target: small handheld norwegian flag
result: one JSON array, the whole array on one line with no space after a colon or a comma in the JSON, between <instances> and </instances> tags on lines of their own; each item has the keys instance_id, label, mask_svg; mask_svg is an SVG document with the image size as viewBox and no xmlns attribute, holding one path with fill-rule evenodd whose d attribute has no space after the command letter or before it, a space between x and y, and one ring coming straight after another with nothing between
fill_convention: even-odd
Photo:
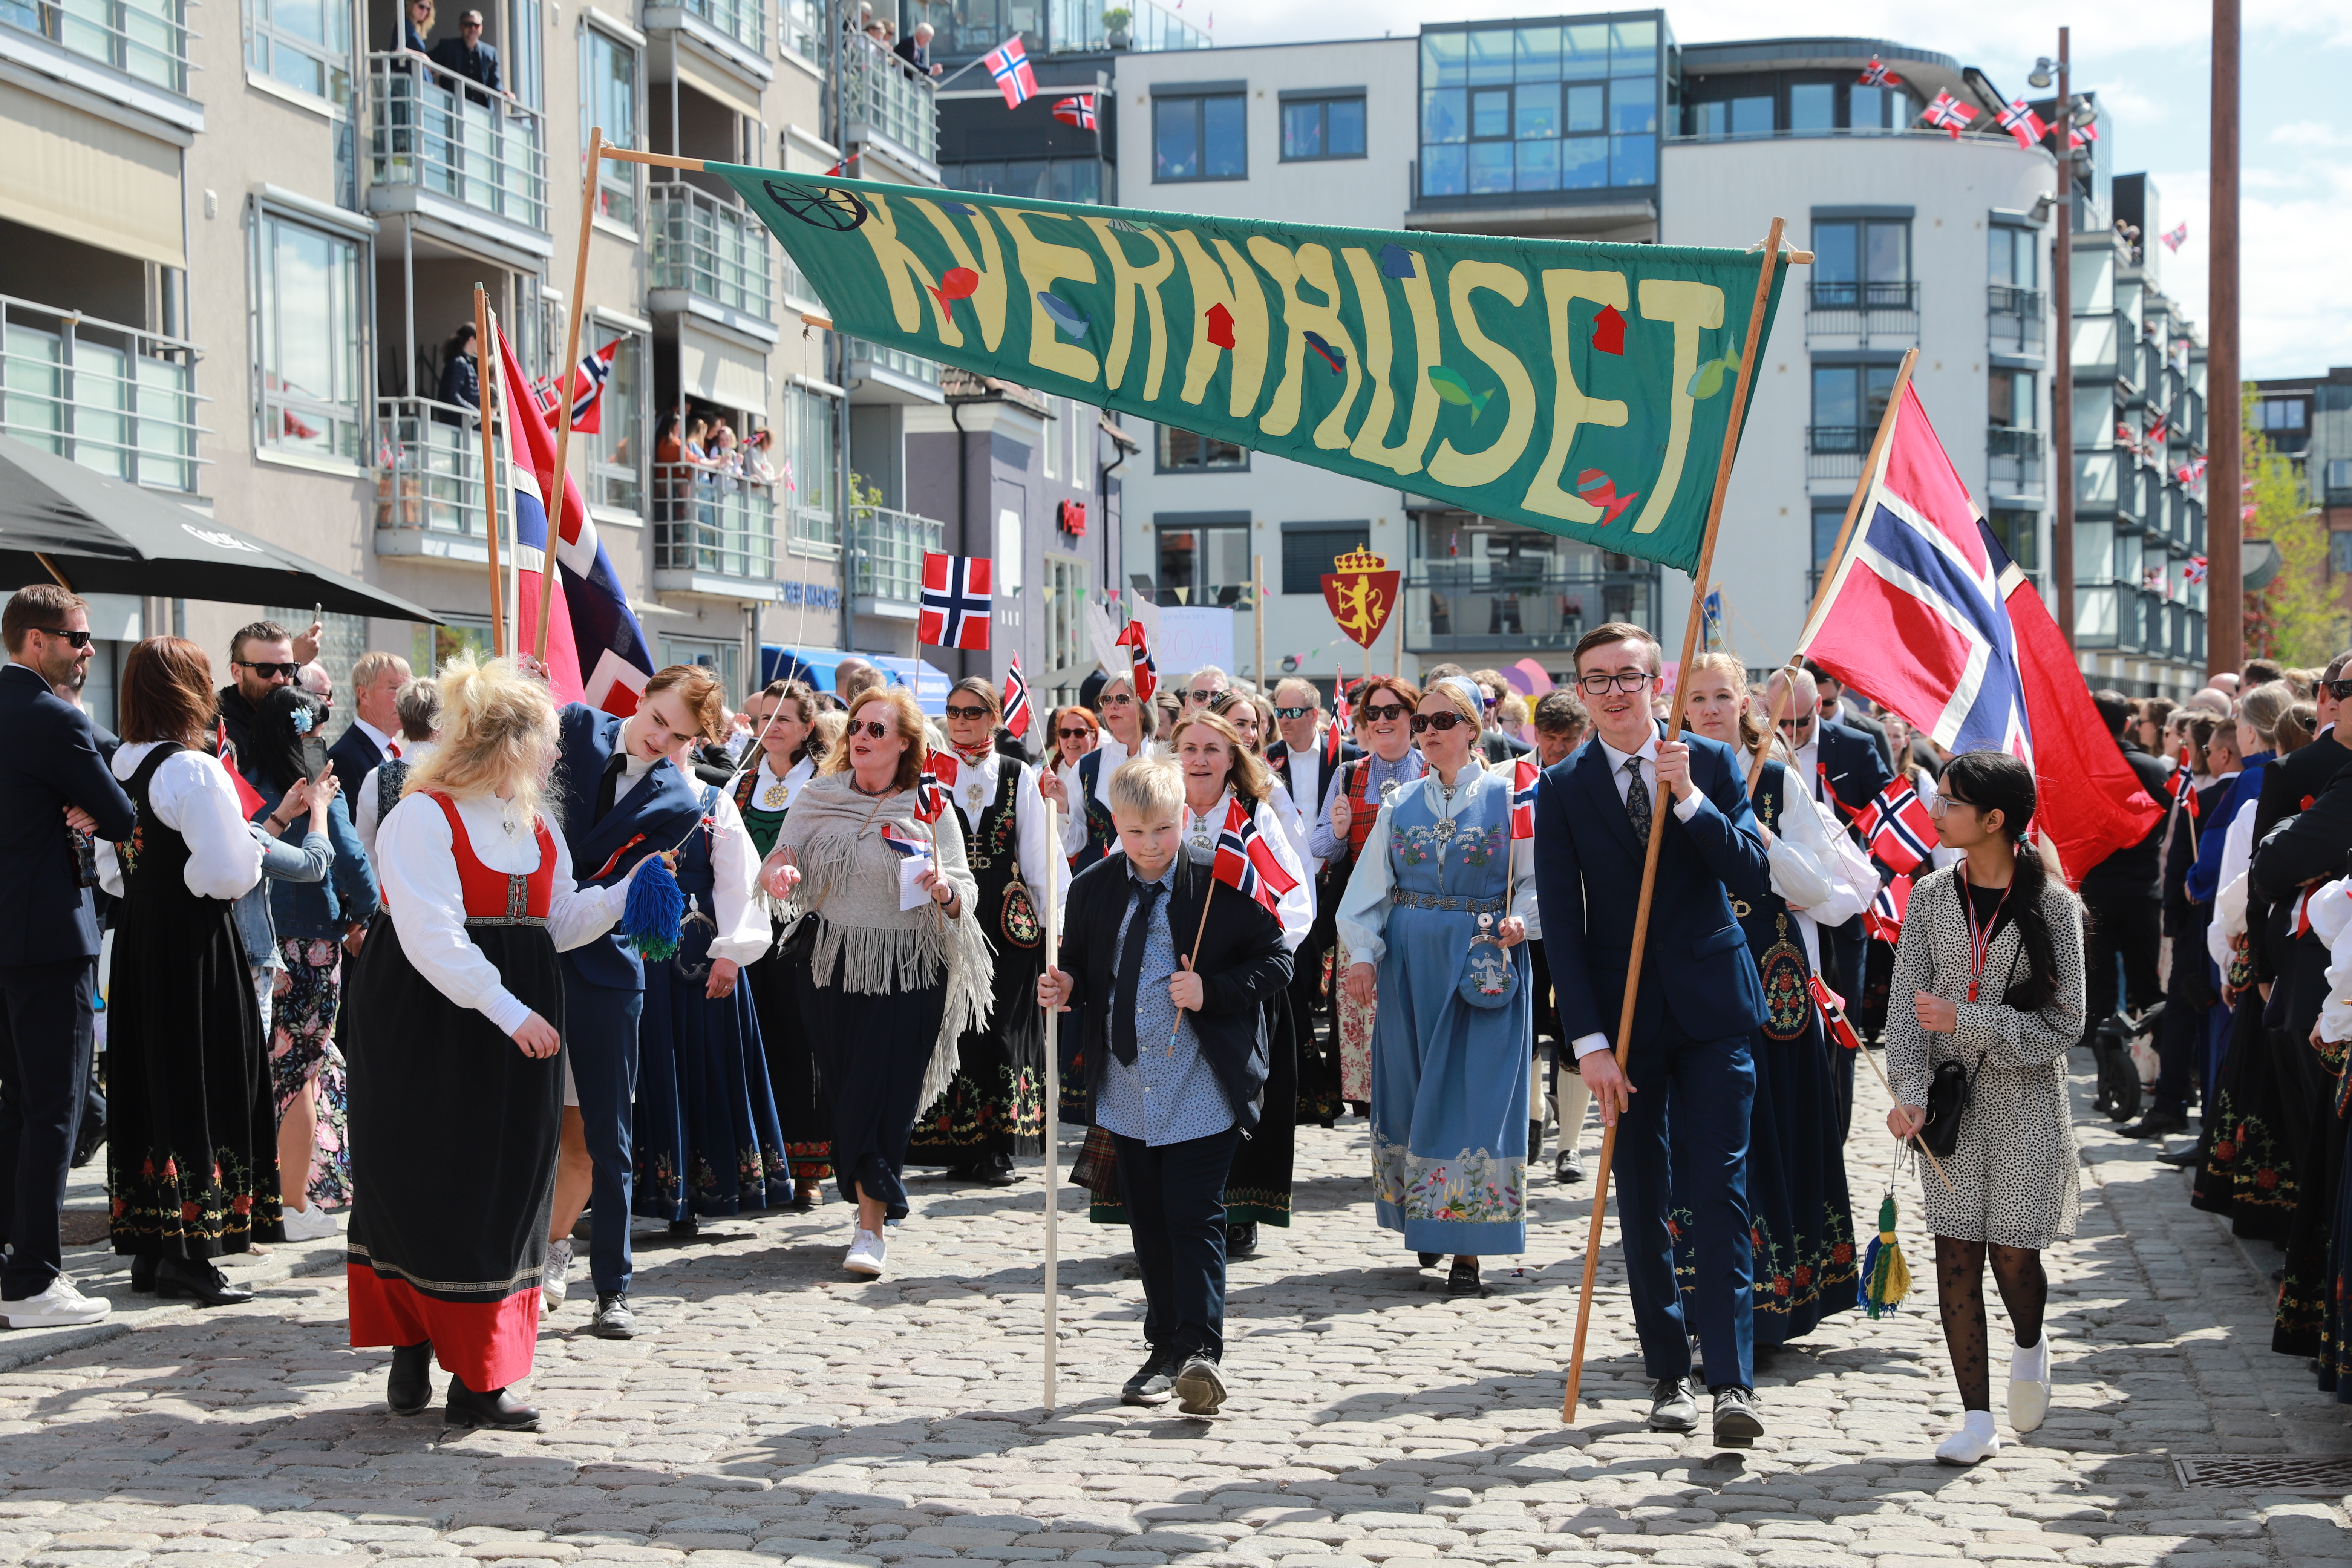
<instances>
[{"instance_id":1,"label":"small handheld norwegian flag","mask_svg":"<svg viewBox=\"0 0 2352 1568\"><path fill-rule=\"evenodd\" d=\"M1083 130L1095 131L1098 126L1094 97L1090 94L1079 94L1056 101L1051 112L1055 120Z\"/></svg>"},{"instance_id":2,"label":"small handheld norwegian flag","mask_svg":"<svg viewBox=\"0 0 2352 1568\"><path fill-rule=\"evenodd\" d=\"M572 399L572 429L575 434L601 434L601 395L613 372L614 355L623 340L616 338L601 349L583 354L570 383ZM541 413L552 420L558 412L560 394L552 380L534 384L532 395Z\"/></svg>"},{"instance_id":3,"label":"small handheld norwegian flag","mask_svg":"<svg viewBox=\"0 0 2352 1568\"><path fill-rule=\"evenodd\" d=\"M1156 667L1149 652L1147 635L1141 620L1129 620L1116 637L1114 646L1123 646L1131 648L1132 680L1138 703L1149 702L1156 688Z\"/></svg>"},{"instance_id":4,"label":"small handheld norwegian flag","mask_svg":"<svg viewBox=\"0 0 2352 1568\"><path fill-rule=\"evenodd\" d=\"M1254 899L1271 912L1276 909L1281 896L1296 889L1297 881L1283 868L1270 843L1256 830L1253 814L1237 800L1231 805L1215 845L1213 872L1214 879Z\"/></svg>"},{"instance_id":5,"label":"small handheld norwegian flag","mask_svg":"<svg viewBox=\"0 0 2352 1568\"><path fill-rule=\"evenodd\" d=\"M1817 974L1810 979L1809 987L1831 1044L1834 1047L1849 1050L1860 1049L1861 1044L1858 1035L1843 1013L1841 1000L1829 990Z\"/></svg>"},{"instance_id":6,"label":"small handheld norwegian flag","mask_svg":"<svg viewBox=\"0 0 2352 1568\"><path fill-rule=\"evenodd\" d=\"M1858 826L1869 848L1888 868L1898 873L1909 872L1927 860L1938 837L1933 819L1915 784L1904 778L1895 779L1865 810Z\"/></svg>"},{"instance_id":7,"label":"small handheld norwegian flag","mask_svg":"<svg viewBox=\"0 0 2352 1568\"><path fill-rule=\"evenodd\" d=\"M1002 721L1005 729L1016 738L1024 738L1033 720L1033 710L1027 684L1021 671L1016 655L1012 661L1003 693Z\"/></svg>"},{"instance_id":8,"label":"small handheld norwegian flag","mask_svg":"<svg viewBox=\"0 0 2352 1568\"><path fill-rule=\"evenodd\" d=\"M1914 879L1903 873L1883 886L1864 915L1866 933L1872 937L1893 943L1898 940L1902 924L1906 913Z\"/></svg>"},{"instance_id":9,"label":"small handheld norwegian flag","mask_svg":"<svg viewBox=\"0 0 2352 1568\"><path fill-rule=\"evenodd\" d=\"M923 578L919 614L919 641L926 646L984 651L990 647L992 562L986 558L967 558L927 552L923 558Z\"/></svg>"},{"instance_id":10,"label":"small handheld norwegian flag","mask_svg":"<svg viewBox=\"0 0 2352 1568\"><path fill-rule=\"evenodd\" d=\"M1521 758L1515 763L1515 784L1510 817L1510 837L1513 840L1530 839L1534 837L1534 816L1536 797L1541 772L1540 763L1532 758Z\"/></svg>"},{"instance_id":11,"label":"small handheld norwegian flag","mask_svg":"<svg viewBox=\"0 0 2352 1568\"><path fill-rule=\"evenodd\" d=\"M1345 689L1343 684L1339 688L1334 716L1325 732L1323 742L1323 766L1327 773L1339 765L1351 725L1351 712Z\"/></svg>"},{"instance_id":12,"label":"small handheld norwegian flag","mask_svg":"<svg viewBox=\"0 0 2352 1568\"><path fill-rule=\"evenodd\" d=\"M1332 732L1336 735L1345 732L1352 732L1353 718L1352 708L1346 685L1342 680L1337 688ZM1337 749L1336 744L1331 750L1336 756Z\"/></svg>"},{"instance_id":13,"label":"small handheld norwegian flag","mask_svg":"<svg viewBox=\"0 0 2352 1568\"><path fill-rule=\"evenodd\" d=\"M2188 745L2183 745L2181 755L2170 781L2171 798L2192 820L2200 816L2200 807L2194 786Z\"/></svg>"},{"instance_id":14,"label":"small handheld norwegian flag","mask_svg":"<svg viewBox=\"0 0 2352 1568\"><path fill-rule=\"evenodd\" d=\"M960 778L960 764L952 753L935 750L929 753L917 784L917 819L926 823L935 823L948 807L951 793Z\"/></svg>"}]
</instances>

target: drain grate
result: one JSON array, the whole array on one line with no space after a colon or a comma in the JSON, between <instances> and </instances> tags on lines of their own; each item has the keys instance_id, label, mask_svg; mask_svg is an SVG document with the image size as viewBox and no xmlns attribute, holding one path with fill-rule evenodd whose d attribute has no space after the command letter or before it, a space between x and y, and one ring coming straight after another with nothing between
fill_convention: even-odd
<instances>
[{"instance_id":1,"label":"drain grate","mask_svg":"<svg viewBox=\"0 0 2352 1568\"><path fill-rule=\"evenodd\" d=\"M2334 1495L2352 1493L2352 1455L2293 1456L2202 1455L2176 1457L2173 1461L2179 1484L2186 1489L2271 1491Z\"/></svg>"}]
</instances>

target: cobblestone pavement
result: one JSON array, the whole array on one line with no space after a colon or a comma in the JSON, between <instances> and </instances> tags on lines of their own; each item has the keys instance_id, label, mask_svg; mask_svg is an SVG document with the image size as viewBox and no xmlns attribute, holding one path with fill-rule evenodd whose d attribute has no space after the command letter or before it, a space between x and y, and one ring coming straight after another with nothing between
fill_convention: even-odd
<instances>
[{"instance_id":1,"label":"cobblestone pavement","mask_svg":"<svg viewBox=\"0 0 2352 1568\"><path fill-rule=\"evenodd\" d=\"M1119 1407L1116 1388L1139 1359L1140 1300L1120 1232L1090 1226L1065 1191L1061 1408L1040 1410L1042 1205L1036 1173L1009 1192L922 1184L881 1283L852 1283L837 1270L849 1211L720 1222L700 1242L640 1252L638 1340L590 1340L578 1298L543 1331L530 1393L550 1416L543 1435L444 1437L437 1413L403 1422L382 1403L386 1352L347 1348L334 1247L281 1248L236 1270L263 1288L250 1306L205 1313L141 1301L96 1337L0 1335L0 1558L46 1568L311 1568L430 1557L501 1562L882 1564L909 1558L1243 1565L1312 1557L1315 1568L1425 1558L1482 1563L1831 1565L1953 1562L2226 1568L2352 1562L2342 1493L2185 1489L2175 1455L2352 1455L2347 1412L2314 1393L2304 1366L2269 1352L2267 1250L2249 1258L2141 1147L2085 1125L2084 1224L2075 1243L2051 1255L2058 1400L2045 1428L1973 1472L1937 1467L1929 1452L1957 1412L1927 1289L1889 1322L1843 1315L1759 1371L1769 1437L1745 1455L1648 1435L1614 1243L1604 1268L1580 1428L1558 1420L1587 1190L1535 1182L1536 1238L1523 1276L1490 1259L1488 1299L1454 1300L1370 1223L1363 1123L1301 1131L1298 1224L1233 1271L1227 1360L1236 1394L1214 1423ZM1858 1211L1866 1220L1885 1181L1881 1094L1866 1074L1852 1153ZM96 1249L77 1254L98 1289L124 1279ZM1906 1190L1904 1240L1915 1262L1929 1256Z\"/></svg>"}]
</instances>

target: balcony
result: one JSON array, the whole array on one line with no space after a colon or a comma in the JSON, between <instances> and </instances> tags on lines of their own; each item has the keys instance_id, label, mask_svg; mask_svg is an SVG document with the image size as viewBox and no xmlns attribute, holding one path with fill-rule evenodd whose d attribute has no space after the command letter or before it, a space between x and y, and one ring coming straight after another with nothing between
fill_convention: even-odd
<instances>
[{"instance_id":1,"label":"balcony","mask_svg":"<svg viewBox=\"0 0 2352 1568\"><path fill-rule=\"evenodd\" d=\"M822 559L838 559L841 548L839 519L831 510L795 504L789 508L788 531L788 550L794 555Z\"/></svg>"},{"instance_id":2,"label":"balcony","mask_svg":"<svg viewBox=\"0 0 2352 1568\"><path fill-rule=\"evenodd\" d=\"M1661 573L1653 565L1621 571L1559 571L1538 562L1517 566L1470 561L1413 561L1404 582L1405 646L1416 654L1569 650L1591 626L1616 619L1653 627L1658 626Z\"/></svg>"},{"instance_id":3,"label":"balcony","mask_svg":"<svg viewBox=\"0 0 2352 1568\"><path fill-rule=\"evenodd\" d=\"M849 390L854 402L864 404L943 404L938 363L908 352L848 337Z\"/></svg>"},{"instance_id":4,"label":"balcony","mask_svg":"<svg viewBox=\"0 0 2352 1568\"><path fill-rule=\"evenodd\" d=\"M660 183L650 185L648 205L652 220L649 286L656 296L650 303L656 311L672 310L701 303L740 328L748 321L766 325L773 321L769 234L760 219L738 205L723 202L696 186L682 183ZM657 297L667 291L682 297L669 301ZM773 331L757 333L772 341Z\"/></svg>"},{"instance_id":5,"label":"balcony","mask_svg":"<svg viewBox=\"0 0 2352 1568\"><path fill-rule=\"evenodd\" d=\"M2045 353L2045 295L2040 290L1997 284L1988 286L1988 342L1991 353L2039 358Z\"/></svg>"},{"instance_id":6,"label":"balcony","mask_svg":"<svg viewBox=\"0 0 2352 1568\"><path fill-rule=\"evenodd\" d=\"M1874 427L1813 426L1807 429L1807 480L1854 480L1860 479L1863 462L1875 432Z\"/></svg>"},{"instance_id":7,"label":"balcony","mask_svg":"<svg viewBox=\"0 0 2352 1568\"><path fill-rule=\"evenodd\" d=\"M1990 426L1987 432L1988 489L1991 493L2007 496L2039 495L2042 489L2042 436L2037 430Z\"/></svg>"},{"instance_id":8,"label":"balcony","mask_svg":"<svg viewBox=\"0 0 2352 1568\"><path fill-rule=\"evenodd\" d=\"M851 146L877 142L902 161L911 160L911 171L937 182L936 92L929 79L919 77L898 58L873 45L853 41L846 51L844 93L847 126L846 138Z\"/></svg>"},{"instance_id":9,"label":"balcony","mask_svg":"<svg viewBox=\"0 0 2352 1568\"><path fill-rule=\"evenodd\" d=\"M0 295L0 433L112 477L163 489L194 492L198 466L194 347L187 342Z\"/></svg>"},{"instance_id":10,"label":"balcony","mask_svg":"<svg viewBox=\"0 0 2352 1568\"><path fill-rule=\"evenodd\" d=\"M0 25L41 38L67 53L100 63L133 79L184 98L188 97L191 33L184 22L184 0L0 0Z\"/></svg>"},{"instance_id":11,"label":"balcony","mask_svg":"<svg viewBox=\"0 0 2352 1568\"><path fill-rule=\"evenodd\" d=\"M679 591L741 600L777 601L782 589L775 578L774 523L776 506L773 483L755 481L694 463L656 464L652 469L655 541L654 587L658 591Z\"/></svg>"},{"instance_id":12,"label":"balcony","mask_svg":"<svg viewBox=\"0 0 2352 1568\"><path fill-rule=\"evenodd\" d=\"M488 542L484 497L480 418L476 410L424 398L378 399L379 442L374 551L377 555L428 557L463 563L487 563Z\"/></svg>"},{"instance_id":13,"label":"balcony","mask_svg":"<svg viewBox=\"0 0 2352 1568\"><path fill-rule=\"evenodd\" d=\"M688 30L707 32L738 47L757 60L763 60L767 47L767 24L764 0L670 0L664 5L646 6L643 20L648 31L664 30L682 23Z\"/></svg>"},{"instance_id":14,"label":"balcony","mask_svg":"<svg viewBox=\"0 0 2352 1568\"><path fill-rule=\"evenodd\" d=\"M851 561L848 577L856 614L911 620L917 616L920 599L923 555L943 550L943 522L919 515L889 509L859 507L851 517L847 552Z\"/></svg>"},{"instance_id":15,"label":"balcony","mask_svg":"<svg viewBox=\"0 0 2352 1568\"><path fill-rule=\"evenodd\" d=\"M544 118L511 98L475 85L410 53L376 53L367 56L371 211L425 211L466 230L542 258L549 255Z\"/></svg>"},{"instance_id":16,"label":"balcony","mask_svg":"<svg viewBox=\"0 0 2352 1568\"><path fill-rule=\"evenodd\" d=\"M1919 334L1916 283L1842 281L1810 284L1805 328L1809 344L1822 339L1852 340L1859 346L1868 347L1874 342L1901 341L1916 344Z\"/></svg>"},{"instance_id":17,"label":"balcony","mask_svg":"<svg viewBox=\"0 0 2352 1568\"><path fill-rule=\"evenodd\" d=\"M2128 342L2123 337L2121 317L2113 311L2092 314L2077 314L2073 323L2071 368L2078 383L2127 380L2132 365Z\"/></svg>"}]
</instances>

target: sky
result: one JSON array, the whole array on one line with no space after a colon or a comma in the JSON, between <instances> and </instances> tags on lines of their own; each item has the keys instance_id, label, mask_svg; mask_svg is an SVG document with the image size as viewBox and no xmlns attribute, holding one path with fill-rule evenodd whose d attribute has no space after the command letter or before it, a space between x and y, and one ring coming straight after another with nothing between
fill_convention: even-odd
<instances>
[{"instance_id":1,"label":"sky","mask_svg":"<svg viewBox=\"0 0 2352 1568\"><path fill-rule=\"evenodd\" d=\"M1769 29L1759 31L1753 0L1663 0L1673 33L1684 44L1765 37L1848 36L1886 39L1977 66L2007 94L2025 93L2036 55L2056 53L2056 27L2070 25L2074 90L2096 92L2112 119L2114 172L2153 174L2163 229L2186 220L2189 234L2178 253L2158 256L2164 290L2182 301L2201 328L2206 320L2211 6L2190 0L2099 0L2067 11L2000 0L1971 6L1909 0L1822 0L1774 11ZM2243 0L2241 237L2242 369L2248 378L2313 374L2352 363L2352 0ZM1496 0L1349 0L1345 32L1335 35L1328 0L1254 0L1233 4L1213 35L1221 46L1415 33L1422 23L1561 15L1573 8Z\"/></svg>"}]
</instances>

